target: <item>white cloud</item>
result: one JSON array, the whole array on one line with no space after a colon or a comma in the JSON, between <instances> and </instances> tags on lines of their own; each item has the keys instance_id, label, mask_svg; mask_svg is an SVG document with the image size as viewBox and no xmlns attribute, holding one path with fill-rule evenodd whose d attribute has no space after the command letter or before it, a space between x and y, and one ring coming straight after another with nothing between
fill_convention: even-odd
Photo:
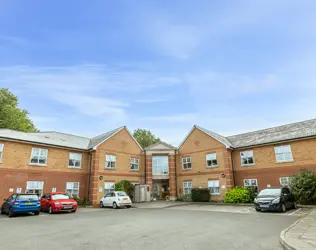
<instances>
[{"instance_id":1,"label":"white cloud","mask_svg":"<svg viewBox=\"0 0 316 250\"><path fill-rule=\"evenodd\" d=\"M170 122L171 123L178 122L185 123L183 122L191 123L198 118L198 114L192 113L186 113L184 114L179 114L164 116L155 116L141 118L144 120L151 121Z\"/></svg>"}]
</instances>

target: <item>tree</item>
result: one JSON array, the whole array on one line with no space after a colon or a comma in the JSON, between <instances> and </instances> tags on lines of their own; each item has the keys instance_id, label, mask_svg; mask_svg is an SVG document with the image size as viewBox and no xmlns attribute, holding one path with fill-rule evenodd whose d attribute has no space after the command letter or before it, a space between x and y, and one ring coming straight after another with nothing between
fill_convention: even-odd
<instances>
[{"instance_id":1,"label":"tree","mask_svg":"<svg viewBox=\"0 0 316 250\"><path fill-rule=\"evenodd\" d=\"M310 170L306 169L302 169L299 174L295 175L290 178L290 187L292 192L300 204L316 204L316 173Z\"/></svg>"},{"instance_id":2,"label":"tree","mask_svg":"<svg viewBox=\"0 0 316 250\"><path fill-rule=\"evenodd\" d=\"M116 183L115 186L115 191L123 191L128 194L128 195L132 200L134 192L134 187L132 183L126 180L122 180L122 181Z\"/></svg>"},{"instance_id":3,"label":"tree","mask_svg":"<svg viewBox=\"0 0 316 250\"><path fill-rule=\"evenodd\" d=\"M22 110L18 108L18 98L7 89L5 88L0 88L0 128L5 128L26 132L36 132L38 131L32 121L28 118L28 114L29 114L27 110L23 109Z\"/></svg>"},{"instance_id":4,"label":"tree","mask_svg":"<svg viewBox=\"0 0 316 250\"><path fill-rule=\"evenodd\" d=\"M133 135L138 142L142 147L142 148L146 148L151 145L159 141L160 141L160 139L151 133L151 131L143 129L136 129Z\"/></svg>"}]
</instances>

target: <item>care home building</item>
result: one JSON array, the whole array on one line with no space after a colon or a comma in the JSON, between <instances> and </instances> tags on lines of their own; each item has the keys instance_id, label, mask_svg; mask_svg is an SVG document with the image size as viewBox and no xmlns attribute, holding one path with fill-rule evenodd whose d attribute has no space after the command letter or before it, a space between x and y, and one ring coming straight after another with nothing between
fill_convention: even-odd
<instances>
[{"instance_id":1,"label":"care home building","mask_svg":"<svg viewBox=\"0 0 316 250\"><path fill-rule=\"evenodd\" d=\"M14 192L25 192L42 194L46 192L55 191L66 192L81 197L86 197L96 206L104 194L114 189L117 181L128 180L135 184L150 184L152 196L162 200L168 195L172 201L190 191L193 187L209 188L212 200L222 200L227 191L235 186L256 186L259 190L269 186L287 185L290 176L305 168L316 171L316 119L252 132L226 137L195 125L180 145L176 148L164 142L159 142L144 149L140 146L126 127L121 127L92 138L88 138L55 132L24 133L7 129L0 129L0 197L4 198Z\"/></svg>"}]
</instances>

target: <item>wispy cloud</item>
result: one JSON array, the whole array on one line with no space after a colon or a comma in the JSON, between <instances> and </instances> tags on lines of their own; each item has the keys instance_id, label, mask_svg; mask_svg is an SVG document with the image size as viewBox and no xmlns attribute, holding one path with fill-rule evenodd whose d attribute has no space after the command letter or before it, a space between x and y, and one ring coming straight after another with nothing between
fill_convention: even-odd
<instances>
[{"instance_id":1,"label":"wispy cloud","mask_svg":"<svg viewBox=\"0 0 316 250\"><path fill-rule=\"evenodd\" d=\"M177 114L165 116L156 116L144 117L143 120L147 120L165 122L171 122L169 123L179 122L183 123L184 122L191 123L196 119L198 118L198 114L192 113L187 113L183 114Z\"/></svg>"}]
</instances>

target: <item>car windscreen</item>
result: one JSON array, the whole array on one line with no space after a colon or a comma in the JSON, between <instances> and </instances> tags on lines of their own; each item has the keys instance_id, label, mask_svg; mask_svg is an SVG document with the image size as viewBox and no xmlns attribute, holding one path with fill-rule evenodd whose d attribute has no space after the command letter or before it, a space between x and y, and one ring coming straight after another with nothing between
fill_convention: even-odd
<instances>
[{"instance_id":1,"label":"car windscreen","mask_svg":"<svg viewBox=\"0 0 316 250\"><path fill-rule=\"evenodd\" d=\"M65 194L53 194L52 196L52 200L68 200L69 198L70 197Z\"/></svg>"},{"instance_id":2,"label":"car windscreen","mask_svg":"<svg viewBox=\"0 0 316 250\"><path fill-rule=\"evenodd\" d=\"M281 189L275 188L277 189L265 189L261 191L260 192L258 196L258 197L267 196L280 196L281 194Z\"/></svg>"},{"instance_id":3,"label":"car windscreen","mask_svg":"<svg viewBox=\"0 0 316 250\"><path fill-rule=\"evenodd\" d=\"M17 200L22 200L20 201L25 200L39 200L39 197L37 195L29 194L31 195L25 194L21 195L20 194L17 198Z\"/></svg>"},{"instance_id":4,"label":"car windscreen","mask_svg":"<svg viewBox=\"0 0 316 250\"><path fill-rule=\"evenodd\" d=\"M124 192L119 192L118 191L117 196L122 196L120 197L125 196L129 196Z\"/></svg>"}]
</instances>

